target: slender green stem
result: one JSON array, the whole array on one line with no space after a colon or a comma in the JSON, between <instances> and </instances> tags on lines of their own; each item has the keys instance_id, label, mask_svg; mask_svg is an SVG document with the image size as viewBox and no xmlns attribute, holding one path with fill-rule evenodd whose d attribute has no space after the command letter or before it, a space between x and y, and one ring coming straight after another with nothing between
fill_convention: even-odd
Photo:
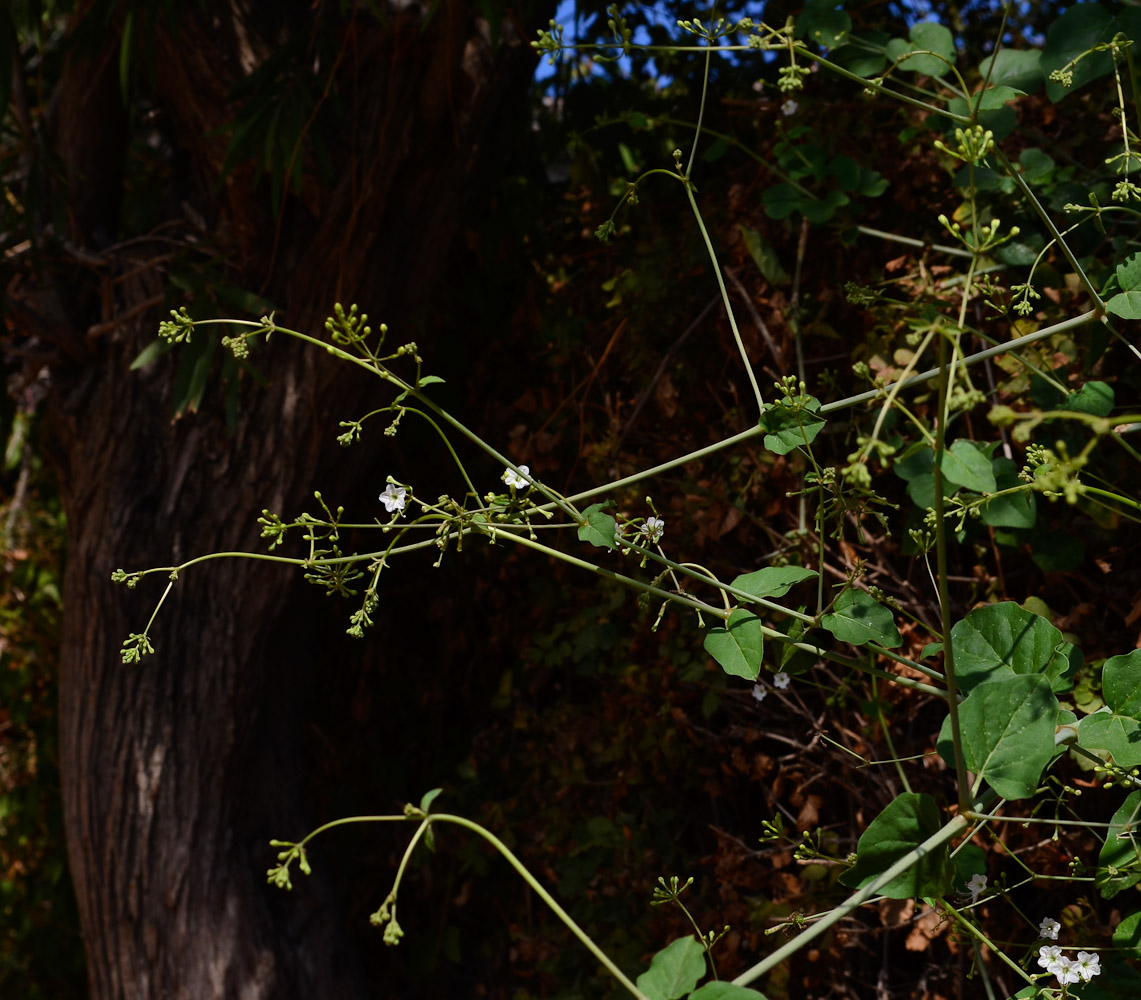
<instances>
[{"instance_id":1,"label":"slender green stem","mask_svg":"<svg viewBox=\"0 0 1141 1000\"><path fill-rule=\"evenodd\" d=\"M802 54L818 63L821 67L858 84L862 90L871 90L878 94L885 96L928 112L945 117L958 124L971 125L971 117L951 112L944 107L912 98L895 90L890 89L872 80L861 77L819 55L804 49Z\"/></svg>"},{"instance_id":2,"label":"slender green stem","mask_svg":"<svg viewBox=\"0 0 1141 1000\"><path fill-rule=\"evenodd\" d=\"M522 535L511 537L517 543L586 570L630 588L648 593L666 600L692 608L720 619L727 619L727 612L713 605L651 585L600 566L596 564L550 547Z\"/></svg>"},{"instance_id":3,"label":"slender green stem","mask_svg":"<svg viewBox=\"0 0 1141 1000\"><path fill-rule=\"evenodd\" d=\"M158 615L160 609L170 593L174 582L172 578L168 583L156 605L142 633L144 636L148 635L150 629Z\"/></svg>"},{"instance_id":4,"label":"slender green stem","mask_svg":"<svg viewBox=\"0 0 1141 1000\"><path fill-rule=\"evenodd\" d=\"M639 472L570 496L568 502L575 503L611 492L657 476L678 467L734 447L766 432L757 425L713 444ZM1077 316L965 357L959 363L959 367L967 367L989 358L1015 351L1052 335L1087 324L1098 317L1098 310L1090 310ZM908 388L926 384L938 378L942 369L934 368L902 381L823 404L819 412L825 415L881 398L883 394L896 388Z\"/></svg>"},{"instance_id":5,"label":"slender green stem","mask_svg":"<svg viewBox=\"0 0 1141 1000\"><path fill-rule=\"evenodd\" d=\"M419 416L430 424L436 430L454 461L465 481L472 495L479 499L479 494L468 474L466 469L444 431L428 414L414 407L401 407L404 409Z\"/></svg>"},{"instance_id":6,"label":"slender green stem","mask_svg":"<svg viewBox=\"0 0 1141 1000\"><path fill-rule=\"evenodd\" d=\"M1069 826L1094 829L1099 828L1111 830L1120 830L1130 828L1133 824L1125 823L1098 822L1084 819L1070 820L1060 819L1056 817L1038 819L1021 816L1007 816L999 814L989 814L977 812L972 810L968 815L970 819L977 821L1015 823L1027 827L1031 825Z\"/></svg>"},{"instance_id":7,"label":"slender green stem","mask_svg":"<svg viewBox=\"0 0 1141 1000\"><path fill-rule=\"evenodd\" d=\"M739 331L718 259L694 196L692 185L686 184L686 192L698 226L712 263L712 266L727 313L730 325L747 374L756 399L759 413L763 413L764 401L752 366Z\"/></svg>"},{"instance_id":8,"label":"slender green stem","mask_svg":"<svg viewBox=\"0 0 1141 1000\"><path fill-rule=\"evenodd\" d=\"M950 256L969 257L973 256L971 252L961 247L929 243L921 240L892 233L861 225L856 227L856 231L864 234L874 236L886 240L917 248L924 248L929 247L934 250Z\"/></svg>"},{"instance_id":9,"label":"slender green stem","mask_svg":"<svg viewBox=\"0 0 1141 1000\"><path fill-rule=\"evenodd\" d=\"M1032 189L1023 177L1020 171L1016 170L1001 149L995 145L993 153L1002 165L1005 171L1016 183L1044 223L1084 286L1095 304L1095 316L1100 319L1105 313L1105 305L1096 288L1057 228L1047 210L1041 205Z\"/></svg>"},{"instance_id":10,"label":"slender green stem","mask_svg":"<svg viewBox=\"0 0 1141 1000\"><path fill-rule=\"evenodd\" d=\"M508 862L540 898L629 993L639 1000L650 1000L622 971L573 919L503 842L486 828L463 817L449 814L429 814L429 821L451 823L472 831L490 843Z\"/></svg>"},{"instance_id":11,"label":"slender green stem","mask_svg":"<svg viewBox=\"0 0 1141 1000\"><path fill-rule=\"evenodd\" d=\"M993 942L969 920L952 907L946 907L945 912L949 913L961 927L986 946L1017 974L1028 983L1033 984L1035 981L1031 975L1006 955L1002 949L995 946Z\"/></svg>"},{"instance_id":12,"label":"slender green stem","mask_svg":"<svg viewBox=\"0 0 1141 1000\"><path fill-rule=\"evenodd\" d=\"M606 969L638 1000L650 1000L593 941L536 879L517 857L498 837L482 826L462 816L443 813L423 813L417 810L408 815L372 815L345 817L326 823L309 833L297 846L303 846L320 834L342 825L378 822L417 822L421 825L403 857L396 881L398 883L415 843L431 823L450 823L464 828L475 833L491 844L520 875L542 900L591 952Z\"/></svg>"},{"instance_id":13,"label":"slender green stem","mask_svg":"<svg viewBox=\"0 0 1141 1000\"><path fill-rule=\"evenodd\" d=\"M1084 492L1105 497L1113 500L1124 505L1130 506L1137 510L1141 510L1141 503L1137 500L1120 494L1084 484L1081 485Z\"/></svg>"},{"instance_id":14,"label":"slender green stem","mask_svg":"<svg viewBox=\"0 0 1141 1000\"><path fill-rule=\"evenodd\" d=\"M952 625L948 581L947 530L942 462L945 451L949 396L954 377L955 366L949 363L947 334L941 333L939 337L939 349L938 416L935 431L934 454L934 499L937 569L936 573L942 630L944 638L944 669L960 809L963 813L971 807L968 774L963 753L961 726L958 711L958 687L956 678L953 643L949 641ZM971 283L969 279L963 292L963 310L969 298ZM972 273L977 258L973 257L968 274Z\"/></svg>"},{"instance_id":15,"label":"slender green stem","mask_svg":"<svg viewBox=\"0 0 1141 1000\"><path fill-rule=\"evenodd\" d=\"M944 844L967 831L971 823L964 815L957 815L938 831L898 860L870 882L824 916L818 921L733 980L734 985L746 986L799 951L808 943L836 924L873 897L877 890L911 868Z\"/></svg>"},{"instance_id":16,"label":"slender green stem","mask_svg":"<svg viewBox=\"0 0 1141 1000\"><path fill-rule=\"evenodd\" d=\"M691 179L693 166L699 141L702 131L702 125L707 97L713 44L711 42L705 48L705 62L703 74L701 99L700 100L697 125L694 132L694 136L689 159L685 172L685 177L687 181Z\"/></svg>"},{"instance_id":17,"label":"slender green stem","mask_svg":"<svg viewBox=\"0 0 1141 1000\"><path fill-rule=\"evenodd\" d=\"M884 713L882 703L878 696L878 692L873 684L873 698L880 727L892 761L897 771L898 776L905 792L911 793L912 789L908 778L896 751Z\"/></svg>"},{"instance_id":18,"label":"slender green stem","mask_svg":"<svg viewBox=\"0 0 1141 1000\"><path fill-rule=\"evenodd\" d=\"M1081 746L1077 744L1070 744L1070 750L1104 767L1106 763L1105 760ZM1136 787L1141 788L1141 777L1136 777L1124 771L1120 771L1114 776L1119 780L1127 782Z\"/></svg>"}]
</instances>

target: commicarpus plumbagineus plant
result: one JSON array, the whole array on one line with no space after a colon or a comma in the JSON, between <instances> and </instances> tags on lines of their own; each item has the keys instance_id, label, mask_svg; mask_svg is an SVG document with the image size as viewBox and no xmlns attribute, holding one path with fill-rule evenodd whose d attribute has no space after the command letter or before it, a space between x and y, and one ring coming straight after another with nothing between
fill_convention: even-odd
<instances>
[{"instance_id":1,"label":"commicarpus plumbagineus plant","mask_svg":"<svg viewBox=\"0 0 1141 1000\"><path fill-rule=\"evenodd\" d=\"M409 823L413 831L388 894L371 918L392 946L407 932L396 919L399 891L411 857L438 824L456 825L491 844L627 991L644 1000L756 998L767 974L863 906L886 900L913 900L938 913L971 952L988 996L1071 996L1096 980L1141 992L1141 980L1125 960L1141 956L1141 908L1129 904L1101 953L1087 923L1028 915L1019 910L1016 889L1043 876L1012 855L991 866L978 846L1007 824L1082 825L1101 844L1097 862L1073 866L1069 884L1090 884L1108 899L1141 881L1141 857L1133 835L1141 812L1141 651L1129 650L1094 664L1035 607L994 599L956 617L950 553L986 531L1016 547L1034 537L1040 505L1097 506L1117 517L1136 518L1141 502L1094 470L1103 447L1141 463L1128 438L1141 413L1098 378L1072 388L1050 373L1043 355L1094 331L1132 361L1141 357L1120 324L1141 318L1141 255L1119 225L1137 220L1138 114L1132 43L1141 25L1088 3L1070 9L1043 49L1004 49L1002 31L982 66L961 67L953 34L939 23L916 23L907 38L863 36L835 3L812 0L798 18L775 27L752 19L683 19L668 49L703 55L702 106L686 150L663 143L660 162L629 180L596 237L620 242L638 223L630 211L654 185L677 185L694 216L748 389L748 429L649 469L568 496L508 457L437 403L416 343L391 346L385 325L374 331L355 307L336 306L323 339L262 320L234 321L224 343L241 359L260 338L292 336L366 371L391 389L391 403L343 424L339 444L351 447L383 416L390 437L408 414L433 426L454 472L455 490L430 501L390 476L378 499L385 516L351 527L379 539L369 551L341 552L343 522L318 493L319 515L265 512L261 522L269 552L239 554L301 568L309 580L357 603L347 631L361 637L377 612L379 576L426 550L444 555L474 541L512 544L627 586L650 603L689 617L711 659L757 701L797 698L825 665L939 699L943 713L935 749L955 778L954 794L918 789L900 757L890 760L903 790L868 822L849 858L830 856L819 831L804 834L794 857L837 867L848 897L825 911L781 923L790 935L726 984L717 979L715 952L726 931L703 931L680 899L689 883L662 879L652 902L679 906L695 931L670 943L634 978L596 944L498 836L469 819L432 810L438 788L399 815L336 819L296 842L282 841L269 881L289 890L293 866L308 875L311 839L349 822ZM858 95L897 103L921 116L924 153L954 178L955 212L934 214L944 242L929 248L943 263L913 276L911 301L892 300L890 282L846 285L847 300L896 338L893 363L856 363L867 390L838 399L807 377L799 313L790 306L797 369L763 392L725 277L697 200L712 57L748 58L780 58L778 117L786 120L762 203L770 219L803 218L803 232L887 188L884 176L818 147L804 119L816 72L846 79ZM627 513L611 499L708 455L749 447L793 460L802 477L800 532L766 567L716 575L678 551L685 532L653 504ZM1043 181L1061 170L1043 150L1017 145L1013 105L1046 86L1053 101L1105 77L1115 82L1121 150L1103 161L1110 177L1090 176L1087 200L1043 205ZM836 587L825 586L831 546L842 548L845 530L888 525L895 483L906 482L905 553L925 571L938 615L927 621L864 578L864 567L852 561ZM629 18L613 5L608 23L612 38L572 46L554 21L533 45L554 62L573 50L599 61L663 47L638 45ZM1062 762L1080 760L1123 797L1110 823L1096 823L1077 814L1077 790L1054 776ZM1066 268L1070 287L1088 306L1064 316L1039 312L1044 268ZM992 358L1056 398L1004 404L993 380ZM114 574L130 587L154 572L170 577L154 615L181 574L214 556L204 555L175 566ZM180 343L217 320L195 320L182 308L159 328L162 339ZM123 663L136 664L152 652L153 617L123 644ZM824 429L847 420L851 453L829 465ZM923 248L902 219L897 234L856 226L863 238ZM921 655L903 655L903 625L928 636ZM995 939L983 915L1003 906L1008 913L1006 938ZM779 814L756 835L774 845L790 838ZM1099 676L1100 697L1077 700L1077 677ZM460 460L459 439L479 448L479 464ZM776 666L769 684L760 678L767 649ZM756 242L749 247L762 270L772 266ZM999 198L1007 198L1018 225L1003 220ZM300 547L296 555L270 554L287 543ZM1006 339L986 338L997 323Z\"/></svg>"}]
</instances>

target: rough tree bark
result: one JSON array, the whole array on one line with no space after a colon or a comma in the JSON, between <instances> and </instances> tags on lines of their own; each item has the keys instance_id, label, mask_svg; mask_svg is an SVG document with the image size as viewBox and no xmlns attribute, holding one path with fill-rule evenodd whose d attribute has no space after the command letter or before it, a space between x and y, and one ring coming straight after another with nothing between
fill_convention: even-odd
<instances>
[{"instance_id":1,"label":"rough tree bark","mask_svg":"<svg viewBox=\"0 0 1141 1000\"><path fill-rule=\"evenodd\" d=\"M349 997L365 995L357 961L316 878L301 900L265 886L268 836L301 829L299 735L306 688L322 665L296 601L296 576L247 561L217 563L179 579L153 633L157 653L130 667L120 663L119 644L142 626L164 581L146 580L135 592L109 584L113 569L166 565L199 553L258 547L256 518L264 506L287 514L303 509L316 484L331 493L352 483L329 449L337 418L352 412L371 385L283 339L254 358L270 384L244 387L238 430L229 435L209 395L200 413L169 421L174 363L170 356L138 373L127 366L154 334L161 310L139 308L162 293L162 239L114 243L130 131L118 92L118 38L111 32L99 50L73 56L58 93L54 137L66 173L73 253L15 306L32 334L67 348L51 372L49 448L58 467L69 525L61 679L61 752L70 860L88 952L90 991L95 999ZM284 305L277 320L299 329L319 330L333 300L354 301L395 328L417 314L441 280L465 195L495 142L505 99L525 86L535 62L518 22L506 21L497 47L470 3L444 0L425 29L420 5L394 4L383 28L364 16L345 22L337 82L351 109L333 157L335 182L287 200L280 232L251 193L251 168L239 167L218 193L226 136L210 133L234 114L226 95L243 72L333 4L228 1L178 5L177 25L160 22L155 32L155 103L177 148L175 177L164 191L172 216L163 238L194 229L187 219L208 219L208 237L230 252L242 282Z\"/></svg>"}]
</instances>

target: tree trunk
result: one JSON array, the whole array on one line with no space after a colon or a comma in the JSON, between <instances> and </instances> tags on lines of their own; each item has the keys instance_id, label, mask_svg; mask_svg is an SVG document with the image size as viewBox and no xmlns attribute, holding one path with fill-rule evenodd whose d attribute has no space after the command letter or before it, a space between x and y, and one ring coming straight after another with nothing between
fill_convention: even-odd
<instances>
[{"instance_id":1,"label":"tree trunk","mask_svg":"<svg viewBox=\"0 0 1141 1000\"><path fill-rule=\"evenodd\" d=\"M54 137L69 180L69 224L81 250L47 277L36 304L41 314L86 337L87 361L60 361L52 375L48 445L59 470L69 530L60 690L61 752L70 861L85 935L93 998L347 998L367 995L358 961L318 872L288 896L266 884L270 838L308 829L301 799L301 732L306 693L324 665L291 570L250 561L214 562L188 571L175 583L153 629L156 653L131 666L120 663L120 643L144 625L167 579L149 576L135 591L110 584L111 571L165 565L213 551L263 548L255 521L264 506L290 517L311 504L313 488L344 492L363 476L378 493L385 473L333 447L338 418L354 415L373 383L283 337L251 359L270 381L264 388L243 384L236 432L226 432L218 389L210 388L201 411L170 421L176 351L139 372L129 363L154 336L160 309L137 309L163 292L163 238L194 230L186 218L205 217L210 236L233 255L240 283L282 303L278 323L317 333L334 300L353 301L400 332L429 305L457 234L460 206L494 143L506 97L524 87L535 62L521 31L506 21L497 47L466 2L441 3L425 29L420 6L399 5L383 29L361 18L345 22L335 78L347 130L332 143L333 184L325 191L307 178L302 196L286 195L280 225L252 193L253 167L240 163L217 194L227 137L215 131L234 114L226 95L241 73L309 23L310 4L226 3L178 5L177 26L160 22L153 37L156 102L176 146L172 179L163 191L173 224L147 241L107 245L123 193L127 124L118 93L118 38L73 57L59 91Z\"/></svg>"}]
</instances>

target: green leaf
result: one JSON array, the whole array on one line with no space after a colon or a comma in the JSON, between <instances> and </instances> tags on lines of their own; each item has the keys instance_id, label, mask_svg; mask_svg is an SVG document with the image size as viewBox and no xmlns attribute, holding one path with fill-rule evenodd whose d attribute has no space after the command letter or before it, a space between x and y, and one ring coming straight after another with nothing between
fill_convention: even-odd
<instances>
[{"instance_id":1,"label":"green leaf","mask_svg":"<svg viewBox=\"0 0 1141 1000\"><path fill-rule=\"evenodd\" d=\"M995 491L996 487L991 460L983 445L967 439L956 440L944 453L941 466L945 480L975 493L990 493Z\"/></svg>"},{"instance_id":2,"label":"green leaf","mask_svg":"<svg viewBox=\"0 0 1141 1000\"><path fill-rule=\"evenodd\" d=\"M1012 460L1000 456L992 461L996 484L996 492L1014 488L1027 487L1020 492L1014 493L991 500L982 508L981 519L983 523L995 527L1008 527L1024 529L1032 528L1036 522L1037 502L1035 493L1020 479L1017 467Z\"/></svg>"},{"instance_id":3,"label":"green leaf","mask_svg":"<svg viewBox=\"0 0 1141 1000\"><path fill-rule=\"evenodd\" d=\"M1068 531L1047 531L1038 529L1029 537L1028 542L1033 562L1045 572L1067 572L1076 569L1085 558L1085 545L1081 537Z\"/></svg>"},{"instance_id":4,"label":"green leaf","mask_svg":"<svg viewBox=\"0 0 1141 1000\"><path fill-rule=\"evenodd\" d=\"M1061 632L1045 619L1031 613L1013 602L1006 601L977 608L953 626L951 633L957 680L963 692L968 693L978 685L1004 676L1041 675L1047 678L1056 690L1066 690L1069 685L1066 677L1071 664L1062 650L1064 642Z\"/></svg>"},{"instance_id":5,"label":"green leaf","mask_svg":"<svg viewBox=\"0 0 1141 1000\"><path fill-rule=\"evenodd\" d=\"M874 641L887 648L894 648L902 645L902 638L894 622L894 616L890 610L877 602L870 594L857 588L850 588L837 599L832 613L825 615L821 622L822 627L832 633L837 640L859 646Z\"/></svg>"},{"instance_id":6,"label":"green leaf","mask_svg":"<svg viewBox=\"0 0 1141 1000\"><path fill-rule=\"evenodd\" d=\"M592 505L583 512L584 522L578 527L578 536L580 540L588 542L596 547L609 548L616 548L615 533L616 524L615 519L610 515L603 512L605 508L611 506L611 500Z\"/></svg>"},{"instance_id":7,"label":"green leaf","mask_svg":"<svg viewBox=\"0 0 1141 1000\"><path fill-rule=\"evenodd\" d=\"M1134 650L1128 654L1111 657L1105 661L1102 671L1102 691L1105 707L1081 720L1079 727L1079 744L1087 749L1108 751L1119 766L1132 767L1141 764L1141 667L1141 650Z\"/></svg>"},{"instance_id":8,"label":"green leaf","mask_svg":"<svg viewBox=\"0 0 1141 1000\"><path fill-rule=\"evenodd\" d=\"M980 99L979 94L971 95L971 107L977 107L979 111L995 110L1002 107L1007 103L1021 96L1025 96L1024 91L1008 86L992 86L983 92Z\"/></svg>"},{"instance_id":9,"label":"green leaf","mask_svg":"<svg viewBox=\"0 0 1141 1000\"><path fill-rule=\"evenodd\" d=\"M880 197L890 186L889 180L877 171L867 168L861 167L859 180L853 189L855 193L863 197L872 198Z\"/></svg>"},{"instance_id":10,"label":"green leaf","mask_svg":"<svg viewBox=\"0 0 1141 1000\"><path fill-rule=\"evenodd\" d=\"M795 37L814 41L824 48L832 49L844 45L851 28L850 16L842 10L835 9L839 4L834 0L809 0L795 22Z\"/></svg>"},{"instance_id":11,"label":"green leaf","mask_svg":"<svg viewBox=\"0 0 1141 1000\"><path fill-rule=\"evenodd\" d=\"M1019 158L1019 163L1023 179L1033 185L1048 180L1056 169L1056 163L1050 155L1035 147L1024 149Z\"/></svg>"},{"instance_id":12,"label":"green leaf","mask_svg":"<svg viewBox=\"0 0 1141 1000\"><path fill-rule=\"evenodd\" d=\"M953 36L946 27L932 22L919 22L912 27L910 33L910 44L901 39L892 39L887 46L889 58L900 62L901 69L919 74L937 77L943 76L950 71L950 65L956 61L956 52ZM909 52L929 51L935 55L917 55L903 59Z\"/></svg>"},{"instance_id":13,"label":"green leaf","mask_svg":"<svg viewBox=\"0 0 1141 1000\"><path fill-rule=\"evenodd\" d=\"M699 980L706 972L705 952L701 944L691 935L674 941L653 956L649 969L637 978L636 987L653 1000L676 1000L693 990Z\"/></svg>"},{"instance_id":14,"label":"green leaf","mask_svg":"<svg viewBox=\"0 0 1141 1000\"><path fill-rule=\"evenodd\" d=\"M760 598L782 597L796 584L818 576L816 571L794 566L766 567L754 572L738 576L732 583L733 587Z\"/></svg>"},{"instance_id":15,"label":"green leaf","mask_svg":"<svg viewBox=\"0 0 1141 1000\"><path fill-rule=\"evenodd\" d=\"M803 205L801 210L806 219L817 224L822 224L830 220L838 208L849 203L850 199L841 190L831 189L822 199L810 201Z\"/></svg>"},{"instance_id":16,"label":"green leaf","mask_svg":"<svg viewBox=\"0 0 1141 1000\"><path fill-rule=\"evenodd\" d=\"M1106 312L1128 320L1141 319L1141 291L1134 290L1117 294L1111 297L1106 303Z\"/></svg>"},{"instance_id":17,"label":"green leaf","mask_svg":"<svg viewBox=\"0 0 1141 1000\"><path fill-rule=\"evenodd\" d=\"M762 238L758 232L741 224L739 228L750 255L764 278L772 284L783 284L788 282L790 278L781 265L777 257L775 249Z\"/></svg>"},{"instance_id":18,"label":"green leaf","mask_svg":"<svg viewBox=\"0 0 1141 1000\"><path fill-rule=\"evenodd\" d=\"M925 793L902 793L877 816L858 840L856 864L839 878L842 884L857 889L869 884L888 868L937 832L942 825L938 808L933 797ZM920 856L914 866L875 890L877 894L896 899L944 896L952 888L954 868L949 855L949 845L945 842L932 852Z\"/></svg>"},{"instance_id":19,"label":"green leaf","mask_svg":"<svg viewBox=\"0 0 1141 1000\"><path fill-rule=\"evenodd\" d=\"M174 346L171 342L161 338L156 338L142 350L129 366L132 371L145 367L167 353Z\"/></svg>"},{"instance_id":20,"label":"green leaf","mask_svg":"<svg viewBox=\"0 0 1141 1000\"><path fill-rule=\"evenodd\" d=\"M1137 958L1141 957L1141 909L1126 916L1114 930L1112 940L1114 948L1132 952L1132 954L1125 957ZM1139 794L1134 792L1130 799Z\"/></svg>"},{"instance_id":21,"label":"green leaf","mask_svg":"<svg viewBox=\"0 0 1141 1000\"><path fill-rule=\"evenodd\" d=\"M886 33L878 31L869 31L857 37L849 37L848 44L829 55L829 59L855 75L866 79L879 74L887 63L887 59L880 50L890 38ZM876 50L868 49L866 45L876 46Z\"/></svg>"},{"instance_id":22,"label":"green leaf","mask_svg":"<svg viewBox=\"0 0 1141 1000\"><path fill-rule=\"evenodd\" d=\"M213 337L200 337L185 345L179 356L179 365L172 394L172 414L181 415L185 410L196 411L206 390L213 355L216 347L220 341Z\"/></svg>"},{"instance_id":23,"label":"green leaf","mask_svg":"<svg viewBox=\"0 0 1141 1000\"><path fill-rule=\"evenodd\" d=\"M802 210L805 205L813 201L813 197L791 183L784 182L773 186L766 189L762 196L762 204L767 215L774 220L784 219L795 211Z\"/></svg>"},{"instance_id":24,"label":"green leaf","mask_svg":"<svg viewBox=\"0 0 1141 1000\"><path fill-rule=\"evenodd\" d=\"M442 792L442 788L435 788L425 793L422 797L420 804L420 810L425 813L429 812L431 804Z\"/></svg>"},{"instance_id":25,"label":"green leaf","mask_svg":"<svg viewBox=\"0 0 1141 1000\"><path fill-rule=\"evenodd\" d=\"M1044 75L1040 66L1041 52L1035 48L1022 50L1003 48L996 55L988 57L981 62L979 68L980 75L995 85L1006 85L1029 93L1038 90L1044 82Z\"/></svg>"},{"instance_id":26,"label":"green leaf","mask_svg":"<svg viewBox=\"0 0 1141 1000\"><path fill-rule=\"evenodd\" d=\"M1105 382L1095 381L1086 382L1077 392L1070 392L1065 401L1060 405L1059 409L1090 414L1095 416L1104 417L1109 415L1115 405L1115 394L1113 388Z\"/></svg>"},{"instance_id":27,"label":"green leaf","mask_svg":"<svg viewBox=\"0 0 1141 1000\"><path fill-rule=\"evenodd\" d=\"M428 385L446 382L444 378L432 375L421 376L418 382L418 387L422 387Z\"/></svg>"},{"instance_id":28,"label":"green leaf","mask_svg":"<svg viewBox=\"0 0 1141 1000\"><path fill-rule=\"evenodd\" d=\"M704 648L721 666L727 674L738 676L754 682L759 674L763 652L764 633L760 618L748 611L738 608L729 615L726 627L716 627L707 634L704 641Z\"/></svg>"},{"instance_id":29,"label":"green leaf","mask_svg":"<svg viewBox=\"0 0 1141 1000\"><path fill-rule=\"evenodd\" d=\"M1034 796L1043 771L1054 755L1054 738L1059 704L1046 677L1021 675L1004 677L978 685L958 708L966 767L988 782L997 794L1009 801ZM943 759L954 766L949 715L941 728L937 748Z\"/></svg>"},{"instance_id":30,"label":"green leaf","mask_svg":"<svg viewBox=\"0 0 1141 1000\"><path fill-rule=\"evenodd\" d=\"M689 1000L766 1000L764 994L752 989L721 981L713 981L706 984L690 994Z\"/></svg>"},{"instance_id":31,"label":"green leaf","mask_svg":"<svg viewBox=\"0 0 1141 1000\"><path fill-rule=\"evenodd\" d=\"M987 872L987 854L979 845L968 843L961 846L953 856L954 871L954 886L966 886L974 874L985 875Z\"/></svg>"},{"instance_id":32,"label":"green leaf","mask_svg":"<svg viewBox=\"0 0 1141 1000\"><path fill-rule=\"evenodd\" d=\"M1099 870L1094 881L1104 899L1111 899L1122 891L1141 881L1141 791L1133 791L1125 800L1112 817L1111 824L1120 825L1120 829L1110 829L1100 852L1098 862ZM1118 945L1119 936L1132 942L1132 947L1136 950L1141 944L1141 912L1131 928L1122 929L1125 920L1114 934L1114 945Z\"/></svg>"},{"instance_id":33,"label":"green leaf","mask_svg":"<svg viewBox=\"0 0 1141 1000\"><path fill-rule=\"evenodd\" d=\"M922 475L930 473L934 466L934 453L930 446L923 444L910 446L893 465L894 472L902 479L909 482Z\"/></svg>"},{"instance_id":34,"label":"green leaf","mask_svg":"<svg viewBox=\"0 0 1141 1000\"><path fill-rule=\"evenodd\" d=\"M765 432L764 447L775 454L784 455L798 447L809 444L816 438L826 421L819 413L821 402L814 397L809 396L802 407L791 406L786 399L766 404L759 424Z\"/></svg>"},{"instance_id":35,"label":"green leaf","mask_svg":"<svg viewBox=\"0 0 1141 1000\"><path fill-rule=\"evenodd\" d=\"M729 147L729 141L723 137L719 137L714 142L704 153L702 158L705 163L713 163L722 158Z\"/></svg>"},{"instance_id":36,"label":"green leaf","mask_svg":"<svg viewBox=\"0 0 1141 1000\"><path fill-rule=\"evenodd\" d=\"M119 62L119 79L121 95L125 105L129 98L130 91L129 84L134 32L134 11L128 8L123 23L120 41Z\"/></svg>"},{"instance_id":37,"label":"green leaf","mask_svg":"<svg viewBox=\"0 0 1141 1000\"><path fill-rule=\"evenodd\" d=\"M1141 289L1141 252L1130 255L1118 265L1115 272L1121 289L1127 292Z\"/></svg>"},{"instance_id":38,"label":"green leaf","mask_svg":"<svg viewBox=\"0 0 1141 1000\"><path fill-rule=\"evenodd\" d=\"M1047 78L1052 71L1061 69L1068 63L1101 42L1106 42L1112 37L1113 19L1109 12L1097 3L1073 4L1052 23L1047 33L1046 44L1040 56L1040 66ZM1089 82L1112 71L1112 58L1107 51L1085 56L1073 69L1073 84L1067 88L1058 83L1047 81L1046 92L1052 101L1057 102Z\"/></svg>"}]
</instances>

